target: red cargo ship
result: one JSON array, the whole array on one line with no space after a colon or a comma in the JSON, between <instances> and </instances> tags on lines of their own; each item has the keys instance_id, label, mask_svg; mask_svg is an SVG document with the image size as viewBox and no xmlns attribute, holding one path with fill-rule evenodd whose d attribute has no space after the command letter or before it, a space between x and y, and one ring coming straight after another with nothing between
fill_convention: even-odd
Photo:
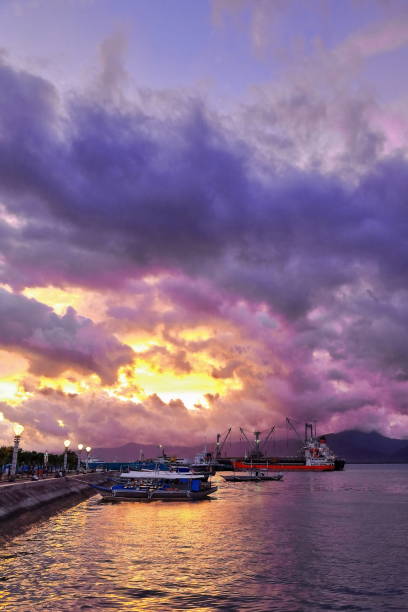
<instances>
[{"instance_id":1,"label":"red cargo ship","mask_svg":"<svg viewBox=\"0 0 408 612\"><path fill-rule=\"evenodd\" d=\"M335 471L342 470L345 464L345 460L337 458L328 446L325 437L313 435L313 426L310 424L305 424L305 439L304 444L298 456L288 457L264 457L259 451L259 432L255 432L255 451L249 458L233 460L232 463L235 470L248 470L252 469L280 471Z\"/></svg>"}]
</instances>

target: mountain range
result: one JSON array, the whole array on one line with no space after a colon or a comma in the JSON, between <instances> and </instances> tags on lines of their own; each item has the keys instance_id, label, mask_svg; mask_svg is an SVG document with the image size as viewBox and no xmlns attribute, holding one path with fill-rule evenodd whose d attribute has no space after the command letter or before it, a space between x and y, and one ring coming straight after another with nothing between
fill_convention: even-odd
<instances>
[{"instance_id":1,"label":"mountain range","mask_svg":"<svg viewBox=\"0 0 408 612\"><path fill-rule=\"evenodd\" d=\"M347 430L337 433L326 434L328 444L337 456L343 458L350 463L408 463L408 440L402 439L388 438L374 431L369 433L356 430ZM204 450L204 446L191 446L169 445L162 448L158 445L149 444L149 445L132 442L119 447L107 448L95 448L92 453L95 458L107 461L134 461L140 458L155 458L164 452L168 456L186 457L191 458L196 454ZM277 440L264 449L265 454L274 455L285 455L294 454L301 441L293 440ZM248 444L241 440L234 442L228 442L223 449L223 456L239 456L245 454ZM207 451L214 451L214 444L207 444Z\"/></svg>"},{"instance_id":2,"label":"mountain range","mask_svg":"<svg viewBox=\"0 0 408 612\"><path fill-rule=\"evenodd\" d=\"M334 434L329 434L326 436L328 445L334 452L338 456L344 458L347 462L354 463L408 463L408 440L391 438L386 437L374 431L369 433L356 430L348 430Z\"/></svg>"}]
</instances>

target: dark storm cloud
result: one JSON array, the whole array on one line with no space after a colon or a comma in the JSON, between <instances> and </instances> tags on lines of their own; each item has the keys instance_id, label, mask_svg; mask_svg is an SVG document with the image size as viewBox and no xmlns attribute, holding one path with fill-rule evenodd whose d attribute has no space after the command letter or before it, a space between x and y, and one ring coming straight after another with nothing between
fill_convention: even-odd
<instances>
[{"instance_id":1,"label":"dark storm cloud","mask_svg":"<svg viewBox=\"0 0 408 612\"><path fill-rule=\"evenodd\" d=\"M251 172L250 151L226 135L219 124L194 100L175 118L158 119L141 111L98 106L92 101L73 99L58 120L58 101L52 86L41 79L1 66L0 79L14 92L12 109L4 93L0 100L0 116L3 127L0 142L0 180L4 203L11 212L24 214L26 225L10 229L5 238L3 281L16 285L39 284L59 278L63 282L91 285L113 286L138 273L159 270L183 269L185 273L209 277L238 295L268 301L273 308L292 318L302 316L327 292L352 281L361 273L360 264L390 283L405 284L401 274L408 262L408 250L403 239L407 228L406 201L408 178L406 161L396 158L379 164L352 189L333 177L291 169L282 175L272 171L267 180L256 180Z\"/></svg>"},{"instance_id":2,"label":"dark storm cloud","mask_svg":"<svg viewBox=\"0 0 408 612\"><path fill-rule=\"evenodd\" d=\"M0 70L0 200L12 218L4 216L0 228L1 280L16 288L39 285L72 285L104 289L125 289L130 280L149 274L166 273L170 276L160 282L160 297L179 309L152 314L149 300L136 305L112 303L107 314L125 329L136 320L140 329L154 329L160 316L168 327L162 335L176 346L178 341L171 328L177 323L229 319L252 332L249 316L233 311L234 303L262 304L281 322L277 333L261 325L265 352L256 357L264 363L273 355L285 365L274 365L266 386L252 391L265 401L269 389L279 405L295 405L304 412L314 405L321 416L330 404L340 413L373 406L373 399L366 389L351 388L355 379L369 383L379 371L384 378L376 382L381 402L389 401L389 385L397 385L393 397L400 397L408 367L406 298L408 257L408 163L402 154L380 158L383 136L370 128L364 106L339 99L339 119L349 151L348 166L356 165L360 171L350 180L339 157L341 172L323 170L319 163L301 169L280 163L282 150L270 150L260 169L257 164L258 154L250 138L245 143L199 101L163 93L160 106L101 105L96 99L77 96L61 101L50 83L2 64ZM113 370L131 359L127 347L113 343L113 362L94 362L87 350L74 352L57 343L56 353L65 361L79 364L110 379ZM323 108L303 95L282 111L281 119L299 111L308 129ZM227 362L212 371L221 379L238 371ZM190 364L184 352L176 353L177 369L188 371ZM267 128L268 113L258 113L256 129ZM57 327L66 321L47 311L43 316ZM31 353L49 361L49 351L30 347ZM14 340L19 346L27 342L27 331ZM268 376L256 369L251 381ZM155 354L167 363L168 354ZM5 90L13 91L13 104ZM341 393L333 386L343 382ZM328 358L319 363L321 352Z\"/></svg>"},{"instance_id":3,"label":"dark storm cloud","mask_svg":"<svg viewBox=\"0 0 408 612\"><path fill-rule=\"evenodd\" d=\"M78 316L72 308L68 309L65 315L59 316L50 308L35 300L0 289L0 347L14 350L26 356L30 362L31 371L40 375L55 376L69 368L87 372L95 372L107 383L113 383L118 368L132 361L133 351L84 317Z\"/></svg>"}]
</instances>

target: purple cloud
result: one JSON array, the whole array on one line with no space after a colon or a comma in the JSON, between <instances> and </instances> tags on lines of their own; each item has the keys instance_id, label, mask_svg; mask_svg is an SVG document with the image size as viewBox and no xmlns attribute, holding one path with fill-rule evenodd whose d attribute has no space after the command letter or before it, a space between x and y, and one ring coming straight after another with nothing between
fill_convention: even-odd
<instances>
[{"instance_id":1,"label":"purple cloud","mask_svg":"<svg viewBox=\"0 0 408 612\"><path fill-rule=\"evenodd\" d=\"M127 346L119 342L115 337L105 333L101 327L94 324L91 320L80 316L70 307L64 316L58 316L47 306L32 299L0 289L0 347L13 350L25 355L30 360L30 370L38 375L57 376L65 370L71 368L84 372L97 373L106 384L114 382L118 368L131 362L133 358L133 351Z\"/></svg>"},{"instance_id":2,"label":"purple cloud","mask_svg":"<svg viewBox=\"0 0 408 612\"><path fill-rule=\"evenodd\" d=\"M340 99L336 119L342 138L341 154L332 156L330 172L321 160L301 166L289 163L290 151L300 154L312 137L310 130L331 104L312 97L308 88L289 94L279 115L276 103L256 107L245 131L233 133L230 125L201 102L163 93L162 107L104 103L76 95L62 101L50 83L4 64L0 68L0 193L6 212L0 224L1 280L16 289L31 286L75 286L118 293L108 306L104 329L70 311L62 318L43 305L4 291L0 294L4 315L0 335L1 344L29 354L33 372L59 372L68 366L98 373L106 382L112 381L119 366L132 362L133 352L106 332L158 331L169 346L152 348L145 355L160 367L188 373L191 367L189 356L195 350L207 351L219 365L208 365L208 375L221 379L238 377L243 387L226 398L214 398L209 416L222 426L235 415L250 424L270 422L284 412L306 417L312 413L335 427L358 414L364 419L376 409L398 416L405 414L408 373L406 296L408 163L402 151L385 157L383 146L387 136L370 125L370 100ZM206 323L215 333L205 340L188 341L180 335L181 328ZM142 409L164 407L157 398ZM188 423L207 422L204 411ZM152 287L141 278L155 275L157 282ZM301 144L295 139L296 125L302 125ZM176 405L174 415L184 414L182 406ZM280 120L289 130L279 134ZM13 91L13 105L4 92ZM160 299L167 308L155 307Z\"/></svg>"}]
</instances>

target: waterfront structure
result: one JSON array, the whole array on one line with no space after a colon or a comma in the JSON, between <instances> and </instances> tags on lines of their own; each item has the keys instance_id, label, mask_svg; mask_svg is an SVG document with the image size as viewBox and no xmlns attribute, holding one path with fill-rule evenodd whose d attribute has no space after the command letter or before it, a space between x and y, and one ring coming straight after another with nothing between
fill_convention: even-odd
<instances>
[{"instance_id":1,"label":"waterfront structure","mask_svg":"<svg viewBox=\"0 0 408 612\"><path fill-rule=\"evenodd\" d=\"M77 464L77 471L79 471L80 470L81 462L82 451L84 447L85 446L81 443L78 444L78 449Z\"/></svg>"},{"instance_id":2,"label":"waterfront structure","mask_svg":"<svg viewBox=\"0 0 408 612\"><path fill-rule=\"evenodd\" d=\"M19 445L21 436L24 430L24 426L16 423L13 428L15 436L14 439L14 445L13 450L12 461L10 471L10 480L14 480L15 478L17 466L17 462Z\"/></svg>"},{"instance_id":3,"label":"waterfront structure","mask_svg":"<svg viewBox=\"0 0 408 612\"><path fill-rule=\"evenodd\" d=\"M72 442L68 439L64 441L64 460L63 467L64 471L67 471L68 457L68 449L71 443Z\"/></svg>"},{"instance_id":4,"label":"waterfront structure","mask_svg":"<svg viewBox=\"0 0 408 612\"><path fill-rule=\"evenodd\" d=\"M89 462L90 458L90 454L92 449L90 446L87 446L86 449L87 456L86 457L86 470L88 470Z\"/></svg>"}]
</instances>

